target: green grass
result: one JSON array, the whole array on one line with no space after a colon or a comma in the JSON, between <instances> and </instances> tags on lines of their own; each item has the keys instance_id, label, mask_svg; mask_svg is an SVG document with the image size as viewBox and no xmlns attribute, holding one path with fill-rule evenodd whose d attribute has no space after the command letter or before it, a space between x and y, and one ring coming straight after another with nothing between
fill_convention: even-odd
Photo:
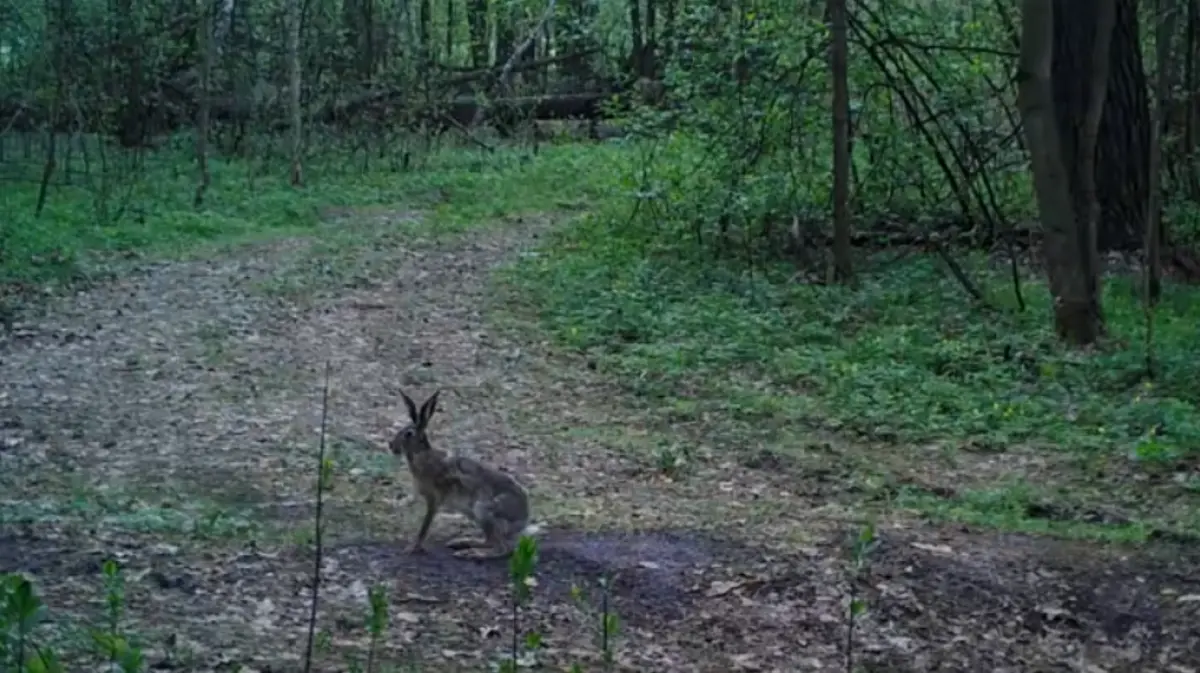
<instances>
[{"instance_id":1,"label":"green grass","mask_svg":"<svg viewBox=\"0 0 1200 673\"><path fill-rule=\"evenodd\" d=\"M85 178L78 158L69 184L58 174L41 217L35 217L40 161L12 162L0 164L6 187L0 191L0 207L7 216L0 230L0 285L51 286L99 275L130 256L170 257L208 254L213 247L281 236L336 233L337 228L320 226L345 210L381 207L424 211L424 225L439 232L459 231L507 216L537 211L585 208L602 190L607 176L594 170L606 154L620 153L620 146L544 146L532 161L527 150L505 148L490 156L471 149L449 148L422 155L409 171L394 171L377 159L369 171L343 151L312 156L306 168L306 187L294 190L287 182L286 164L215 157L210 161L212 184L202 209L191 207L196 184L194 161L184 137L168 148L149 156L141 170L110 166L107 179L97 171Z\"/></svg>"},{"instance_id":2,"label":"green grass","mask_svg":"<svg viewBox=\"0 0 1200 673\"><path fill-rule=\"evenodd\" d=\"M1113 340L1099 354L1083 354L1063 349L1052 332L1049 295L1043 282L1027 279L1023 289L1029 308L1018 313L1006 273L989 270L985 260L964 254L963 262L1001 311L980 310L933 257L915 256L890 264L862 262L859 289L819 286L793 280L794 269L782 266L750 271L745 265L715 262L683 244L666 241L661 231L614 213L584 219L508 272L514 292L563 346L580 351L661 415L665 426L704 428L702 439L755 447L766 441L784 453L816 428L855 440L861 454L844 460L854 472L906 478L915 472L954 487L954 496L893 498L891 503L958 520L1051 532L1086 523L1084 511L1106 501L1129 515L1126 523L1088 525L1121 539L1153 525L1200 531L1196 505L1200 481L1193 468L1200 459L1200 361L1195 356L1196 325L1200 324L1200 291L1168 284L1156 322L1157 381L1144 382L1143 313L1131 279L1113 279L1105 284L1104 303ZM999 476L975 468L1001 456L1026 456L1039 467L1008 472L1008 478L1029 480L1028 497L1070 503L1055 514L1063 523L1015 506ZM940 468L928 448L946 451L958 471Z\"/></svg>"}]
</instances>

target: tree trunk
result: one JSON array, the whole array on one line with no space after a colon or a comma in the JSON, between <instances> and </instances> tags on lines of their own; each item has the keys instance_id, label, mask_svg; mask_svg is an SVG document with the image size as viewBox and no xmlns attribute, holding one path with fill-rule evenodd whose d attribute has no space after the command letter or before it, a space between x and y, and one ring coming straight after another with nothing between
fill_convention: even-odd
<instances>
[{"instance_id":1,"label":"tree trunk","mask_svg":"<svg viewBox=\"0 0 1200 673\"><path fill-rule=\"evenodd\" d=\"M849 101L847 67L847 31L846 0L828 0L832 39L830 49L831 72L833 79L833 137L834 141L833 162L833 217L834 221L833 254L833 267L836 279L844 283L852 282L853 275L851 248L851 237L848 199L850 171L849 136Z\"/></svg>"},{"instance_id":2,"label":"tree trunk","mask_svg":"<svg viewBox=\"0 0 1200 673\"><path fill-rule=\"evenodd\" d=\"M1156 16L1156 51L1155 116L1150 143L1149 164L1149 195L1146 219L1144 253L1144 285L1145 301L1148 308L1156 304L1161 296L1160 251L1162 240L1161 221L1161 187L1162 141L1166 134L1171 86L1171 41L1173 29L1173 7L1166 7L1169 3L1158 0L1155 4Z\"/></svg>"},{"instance_id":3,"label":"tree trunk","mask_svg":"<svg viewBox=\"0 0 1200 673\"><path fill-rule=\"evenodd\" d=\"M1109 43L1107 62L1109 77L1106 83L1107 90L1096 145L1096 179L1099 198L1100 216L1097 226L1097 243L1099 251L1132 250L1141 246L1148 195L1148 171L1150 120L1147 86L1138 37L1137 0L1116 0L1114 30L1105 36ZM1057 117L1060 129L1075 124L1086 115L1088 76L1081 76L1093 50L1097 14L1095 0L1053 0L1055 15L1072 19L1054 22L1055 47L1052 71Z\"/></svg>"},{"instance_id":4,"label":"tree trunk","mask_svg":"<svg viewBox=\"0 0 1200 673\"><path fill-rule=\"evenodd\" d=\"M128 17L119 23L119 46L120 60L124 62L126 69L124 87L124 100L121 108L120 131L120 141L126 147L140 147L147 137L147 116L141 93L142 67L142 51L139 47L141 37L136 29L139 23L132 18L136 9L132 0L119 0L120 16Z\"/></svg>"},{"instance_id":5,"label":"tree trunk","mask_svg":"<svg viewBox=\"0 0 1200 673\"><path fill-rule=\"evenodd\" d=\"M516 43L516 19L515 12L510 4L501 2L496 11L495 22L495 65L500 65L506 62L512 54L512 50Z\"/></svg>"},{"instance_id":6,"label":"tree trunk","mask_svg":"<svg viewBox=\"0 0 1200 673\"><path fill-rule=\"evenodd\" d=\"M301 18L301 0L288 0L288 11L287 55L289 76L289 104L291 120L291 164L290 181L292 185L298 187L303 185L303 167L302 162L303 140L301 96L301 86L302 82L300 52Z\"/></svg>"},{"instance_id":7,"label":"tree trunk","mask_svg":"<svg viewBox=\"0 0 1200 673\"><path fill-rule=\"evenodd\" d=\"M1018 72L1018 101L1031 159L1035 192L1045 237L1045 255L1050 288L1054 303L1054 320L1059 336L1073 345L1093 344L1105 331L1099 297L1099 274L1093 229L1098 204L1095 194L1095 144L1104 100L1108 58L1107 48L1117 0L1100 0L1089 6L1097 20L1089 22L1094 35L1088 51L1056 48L1055 11L1064 1L1022 0L1022 36ZM1069 81L1056 82L1052 77L1052 62L1060 61L1053 74ZM1071 23L1078 24L1087 13L1074 12ZM1061 108L1082 113L1071 120ZM1063 47L1078 46L1074 41Z\"/></svg>"},{"instance_id":8,"label":"tree trunk","mask_svg":"<svg viewBox=\"0 0 1200 673\"><path fill-rule=\"evenodd\" d=\"M418 39L420 57L418 67L423 78L428 79L429 69L432 63L433 48L431 30L431 23L432 13L430 0L420 0L419 9Z\"/></svg>"},{"instance_id":9,"label":"tree trunk","mask_svg":"<svg viewBox=\"0 0 1200 673\"><path fill-rule=\"evenodd\" d=\"M646 0L646 23L644 53L641 61L642 70L639 74L644 77L658 78L658 29L657 25L658 13L655 0Z\"/></svg>"},{"instance_id":10,"label":"tree trunk","mask_svg":"<svg viewBox=\"0 0 1200 673\"><path fill-rule=\"evenodd\" d=\"M199 177L193 201L194 208L198 209L202 207L207 190L211 182L208 164L208 138L210 123L211 93L211 79L217 46L214 34L214 27L212 3L202 4L202 13L198 33L198 45L201 51L200 76L200 96L195 127L195 148Z\"/></svg>"},{"instance_id":11,"label":"tree trunk","mask_svg":"<svg viewBox=\"0 0 1200 673\"><path fill-rule=\"evenodd\" d=\"M630 19L632 47L629 59L630 69L634 74L639 76L643 74L644 41L642 20L640 4L642 0L629 0L629 15Z\"/></svg>"},{"instance_id":12,"label":"tree trunk","mask_svg":"<svg viewBox=\"0 0 1200 673\"><path fill-rule=\"evenodd\" d=\"M472 67L476 69L482 69L487 67L489 63L488 15L487 0L470 0L468 7L468 18L471 46Z\"/></svg>"},{"instance_id":13,"label":"tree trunk","mask_svg":"<svg viewBox=\"0 0 1200 673\"><path fill-rule=\"evenodd\" d=\"M1196 93L1197 81L1195 63L1197 50L1200 46L1200 40L1197 40L1197 33L1200 29L1200 0L1183 0L1187 3L1186 24L1186 43L1183 82L1184 90L1187 94L1184 103L1184 130L1183 147L1179 159L1185 174L1189 198L1193 200L1200 198L1200 178L1197 174L1194 160L1197 143L1197 128L1200 124L1200 110L1196 109L1200 98Z\"/></svg>"},{"instance_id":14,"label":"tree trunk","mask_svg":"<svg viewBox=\"0 0 1200 673\"><path fill-rule=\"evenodd\" d=\"M445 34L445 42L444 55L445 63L453 63L454 31L456 18L455 13L455 0L447 0L447 20Z\"/></svg>"},{"instance_id":15,"label":"tree trunk","mask_svg":"<svg viewBox=\"0 0 1200 673\"><path fill-rule=\"evenodd\" d=\"M665 8L664 25L662 33L663 55L666 59L672 58L674 54L674 43L676 35L675 31L677 14L677 4L678 0L665 0Z\"/></svg>"}]
</instances>

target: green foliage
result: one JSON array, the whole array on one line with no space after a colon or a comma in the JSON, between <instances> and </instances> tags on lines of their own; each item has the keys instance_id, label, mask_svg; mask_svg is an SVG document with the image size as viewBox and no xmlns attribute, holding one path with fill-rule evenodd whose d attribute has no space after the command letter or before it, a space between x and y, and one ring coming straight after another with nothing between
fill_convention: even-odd
<instances>
[{"instance_id":1,"label":"green foliage","mask_svg":"<svg viewBox=\"0 0 1200 673\"><path fill-rule=\"evenodd\" d=\"M1106 284L1105 302L1114 339L1111 349L1094 356L1080 356L1059 347L1049 324L1049 295L1039 283L1026 281L1027 311L995 314L974 306L934 258L912 257L865 277L859 290L797 283L783 266L751 271L725 265L672 262L669 251L644 249L598 219L588 219L556 241L548 253L528 260L514 271L548 325L564 343L597 358L643 396L657 403L675 404L679 391L702 384L700 399L708 409L758 417L760 421L824 422L875 440L913 442L951 439L1002 446L1027 445L1056 449L1132 451L1158 427L1171 430L1154 440L1181 453L1200 445L1199 392L1191 383L1200 372L1200 364L1190 357L1191 327L1200 317L1191 289L1169 285L1157 321L1163 379L1153 383L1141 383L1143 315L1132 283L1120 279ZM770 393L804 399L735 401L738 379L761 377L775 388ZM980 259L972 261L990 296L1007 305L1011 290L1004 274L988 270Z\"/></svg>"},{"instance_id":2,"label":"green foliage","mask_svg":"<svg viewBox=\"0 0 1200 673\"><path fill-rule=\"evenodd\" d=\"M90 279L134 255L173 256L209 254L214 247L270 237L318 233L323 222L346 210L388 206L431 211L425 225L438 232L452 232L507 216L564 208L579 208L611 188L605 184L609 174L592 168L618 148L600 148L586 153L578 146L546 147L534 162L521 150L503 149L493 158L468 149L448 149L425 157L415 171L395 172L384 165L364 168L349 154L334 151L313 157L307 167L307 188L290 188L284 163L210 159L213 184L200 211L191 207L197 176L189 166L192 160L182 137L176 149L147 158L144 168L120 179L110 176L107 186L98 178L87 179L79 165L69 183L52 186L43 215L35 217L38 165L0 164L0 171L19 171L15 188L0 189L0 207L8 215L0 227L0 283L43 286Z\"/></svg>"},{"instance_id":3,"label":"green foliage","mask_svg":"<svg viewBox=\"0 0 1200 673\"><path fill-rule=\"evenodd\" d=\"M699 258L685 242L673 245L613 213L585 219L508 272L523 300L563 345L584 353L668 422L703 420L770 442L784 442L811 427L848 433L867 441L906 446L941 445L977 452L1040 451L1104 457L1106 463L1143 471L1195 460L1200 442L1200 393L1194 384L1200 365L1192 355L1200 305L1192 288L1168 284L1156 320L1156 350L1162 375L1152 382L1144 381L1143 317L1134 282L1119 277L1106 283L1104 297L1112 338L1103 351L1086 355L1062 348L1050 327L1050 296L1041 281L1024 279L1027 311L1017 312L1009 277L978 255L960 260L999 311L977 308L936 258L916 255L867 271L857 289L801 283L788 265L748 266ZM1163 497L1174 497L1181 484L1175 479L1152 487Z\"/></svg>"},{"instance_id":4,"label":"green foliage","mask_svg":"<svg viewBox=\"0 0 1200 673\"><path fill-rule=\"evenodd\" d=\"M682 17L677 54L666 62L665 80L678 107L667 113L641 111L635 118L647 137L674 131L639 170L638 190L655 198L658 206L642 213L665 238L694 241L701 247L751 259L777 257L794 221L804 226L827 217L832 187L832 144L829 105L830 78L825 58L828 34L819 5L811 12L797 11L794 3L759 0L732 17L714 5L691 5ZM1006 82L1014 59L1001 51L1011 17L997 15L998 7L929 4L887 8L887 22L880 21L878 3L859 3L852 23L850 68L854 204L863 221L989 218L1002 221L1030 217L1033 204L1025 156L1016 143L1014 91Z\"/></svg>"},{"instance_id":5,"label":"green foliage","mask_svg":"<svg viewBox=\"0 0 1200 673\"><path fill-rule=\"evenodd\" d=\"M34 629L44 620L46 609L31 582L23 576L13 574L0 576L0 667L19 671L26 670L61 670L52 653L38 646L33 637Z\"/></svg>"},{"instance_id":6,"label":"green foliage","mask_svg":"<svg viewBox=\"0 0 1200 673\"><path fill-rule=\"evenodd\" d=\"M536 538L523 534L519 539L517 546L509 558L509 571L512 596L511 601L511 643L509 657L500 662L499 669L502 673L514 673L522 667L536 666L534 656L542 644L541 634L536 631L529 631L521 638L522 627L519 619L521 608L531 600L533 589L536 585L535 572L538 559L538 544Z\"/></svg>"},{"instance_id":7,"label":"green foliage","mask_svg":"<svg viewBox=\"0 0 1200 673\"><path fill-rule=\"evenodd\" d=\"M39 635L39 626L49 621L47 608L40 598L32 581L19 574L0 574L0 670L18 673L61 673L66 670L59 650ZM107 662L107 670L125 673L141 673L146 665L142 650L122 628L120 623L125 601L124 578L117 563L111 559L105 561L101 569L105 594L105 613L100 627L86 630L93 656Z\"/></svg>"}]
</instances>

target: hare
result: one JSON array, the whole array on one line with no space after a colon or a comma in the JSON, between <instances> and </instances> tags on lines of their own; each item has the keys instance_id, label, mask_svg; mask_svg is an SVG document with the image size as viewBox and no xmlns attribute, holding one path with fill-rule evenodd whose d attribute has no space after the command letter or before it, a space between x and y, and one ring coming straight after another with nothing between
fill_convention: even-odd
<instances>
[{"instance_id":1,"label":"hare","mask_svg":"<svg viewBox=\"0 0 1200 673\"><path fill-rule=\"evenodd\" d=\"M389 445L392 454L405 457L417 493L425 500L425 512L416 539L408 549L408 553L420 553L436 513L444 507L464 515L481 528L484 538L482 542L460 539L449 541L446 546L456 550L455 555L463 558L490 559L506 557L514 550L518 539L523 534L535 534L538 526L530 526L528 496L524 488L510 475L467 457L453 456L432 447L427 436L428 423L436 410L440 391L437 391L418 408L412 399L401 391L411 422L396 433Z\"/></svg>"}]
</instances>

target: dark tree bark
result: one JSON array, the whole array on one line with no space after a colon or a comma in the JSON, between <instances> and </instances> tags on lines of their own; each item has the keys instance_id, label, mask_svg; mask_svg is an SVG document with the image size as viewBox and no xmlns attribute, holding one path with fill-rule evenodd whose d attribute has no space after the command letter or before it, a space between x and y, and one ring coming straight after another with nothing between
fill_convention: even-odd
<instances>
[{"instance_id":1,"label":"dark tree bark","mask_svg":"<svg viewBox=\"0 0 1200 673\"><path fill-rule=\"evenodd\" d=\"M478 70L489 66L489 52L487 4L487 0L470 0L468 7L468 18L471 46L472 66Z\"/></svg>"},{"instance_id":2,"label":"dark tree bark","mask_svg":"<svg viewBox=\"0 0 1200 673\"><path fill-rule=\"evenodd\" d=\"M1156 49L1155 116L1151 137L1149 159L1149 194L1145 233L1144 254L1144 291L1147 310L1160 300L1161 290L1162 196L1161 184L1162 170L1162 146L1167 130L1172 76L1171 47L1174 9L1169 1L1158 0L1153 4L1156 12L1155 31ZM1150 352L1152 328L1151 314L1147 312L1147 352Z\"/></svg>"},{"instance_id":3,"label":"dark tree bark","mask_svg":"<svg viewBox=\"0 0 1200 673\"><path fill-rule=\"evenodd\" d=\"M646 0L646 23L644 52L641 63L642 69L639 74L644 77L655 78L658 74L658 57L657 53L659 44L657 23L658 13L655 0Z\"/></svg>"},{"instance_id":4,"label":"dark tree bark","mask_svg":"<svg viewBox=\"0 0 1200 673\"><path fill-rule=\"evenodd\" d=\"M497 65L504 63L510 58L517 39L515 31L516 18L510 4L502 3L501 8L497 9L495 22L496 44L495 61Z\"/></svg>"},{"instance_id":5,"label":"dark tree bark","mask_svg":"<svg viewBox=\"0 0 1200 673\"><path fill-rule=\"evenodd\" d=\"M420 55L420 67L426 75L432 62L433 51L431 28L432 13L430 0L420 0L418 22L418 36Z\"/></svg>"},{"instance_id":6,"label":"dark tree bark","mask_svg":"<svg viewBox=\"0 0 1200 673\"><path fill-rule=\"evenodd\" d=\"M119 137L121 144L127 147L138 147L142 145L147 135L147 112L142 100L142 54L139 48L140 36L135 32L133 20L120 21L117 50L118 58L125 65L125 79L123 89L124 99L120 108ZM135 8L133 0L120 0L118 4L120 13L118 16L132 17Z\"/></svg>"},{"instance_id":7,"label":"dark tree bark","mask_svg":"<svg viewBox=\"0 0 1200 673\"><path fill-rule=\"evenodd\" d=\"M446 63L453 63L454 31L456 19L455 10L455 0L448 0L447 5L447 20L445 36L445 41L444 58Z\"/></svg>"},{"instance_id":8,"label":"dark tree bark","mask_svg":"<svg viewBox=\"0 0 1200 673\"><path fill-rule=\"evenodd\" d=\"M211 88L211 78L217 49L213 33L214 29L213 12L211 3L207 3L202 9L202 17L198 31L198 40L201 50L200 77L200 98L195 127L195 148L198 171L198 182L193 201L194 208L200 209L211 183L208 161L208 136L210 128Z\"/></svg>"},{"instance_id":9,"label":"dark tree bark","mask_svg":"<svg viewBox=\"0 0 1200 673\"><path fill-rule=\"evenodd\" d=\"M1138 37L1137 0L1116 0L1116 17L1109 50L1109 78L1096 146L1096 185L1100 209L1096 235L1098 251L1133 250L1142 246L1149 193L1149 155L1151 123L1147 84ZM1052 69L1056 114L1061 133L1084 117L1088 99L1086 91L1089 79L1079 73L1085 73L1095 39L1096 17L1095 0L1054 0L1054 16L1071 18L1054 21L1054 58Z\"/></svg>"},{"instance_id":10,"label":"dark tree bark","mask_svg":"<svg viewBox=\"0 0 1200 673\"><path fill-rule=\"evenodd\" d=\"M304 186L303 169L303 126L301 86L302 82L301 60L302 6L301 0L288 0L287 7L288 32L287 37L287 55L289 90L290 142L291 161L290 184L297 187Z\"/></svg>"},{"instance_id":11,"label":"dark tree bark","mask_svg":"<svg viewBox=\"0 0 1200 673\"><path fill-rule=\"evenodd\" d=\"M678 0L665 0L665 9L664 24L662 34L663 55L667 60L674 56L674 47L675 31L677 15L677 4Z\"/></svg>"},{"instance_id":12,"label":"dark tree bark","mask_svg":"<svg viewBox=\"0 0 1200 673\"><path fill-rule=\"evenodd\" d=\"M1184 33L1185 39L1182 80L1183 98L1171 101L1169 124L1172 129L1182 128L1181 144L1169 158L1169 169L1173 179L1182 185L1186 185L1187 197L1191 200L1200 199L1200 178L1195 167L1195 155L1197 144L1197 132L1200 127L1200 96L1197 92L1198 86L1196 58L1200 43L1197 34L1200 30L1200 0L1184 0L1186 5Z\"/></svg>"},{"instance_id":13,"label":"dark tree bark","mask_svg":"<svg viewBox=\"0 0 1200 673\"><path fill-rule=\"evenodd\" d=\"M1045 255L1056 329L1062 339L1076 345L1091 345L1105 333L1104 318L1100 302L1100 275L1095 233L1100 210L1097 194L1097 145L1109 79L1110 45L1117 16L1116 4L1125 0L1100 0L1087 6L1091 13L1080 13L1082 8L1071 6L1072 12L1060 14L1059 7L1071 4L1066 0L1024 0L1022 7L1022 40L1018 76L1018 100L1031 159L1035 191L1045 239ZM1091 34L1084 45L1078 30L1069 29L1086 23Z\"/></svg>"},{"instance_id":14,"label":"dark tree bark","mask_svg":"<svg viewBox=\"0 0 1200 673\"><path fill-rule=\"evenodd\" d=\"M833 82L833 137L834 143L833 160L833 217L834 221L833 254L833 268L836 279L846 284L853 280L850 221L848 203L850 171L849 124L849 102L847 64L847 29L846 0L829 0L828 9L832 39L829 52Z\"/></svg>"},{"instance_id":15,"label":"dark tree bark","mask_svg":"<svg viewBox=\"0 0 1200 673\"><path fill-rule=\"evenodd\" d=\"M629 0L629 15L630 19L632 47L629 59L631 71L639 76L644 74L644 40L641 7L640 6L641 0Z\"/></svg>"}]
</instances>

